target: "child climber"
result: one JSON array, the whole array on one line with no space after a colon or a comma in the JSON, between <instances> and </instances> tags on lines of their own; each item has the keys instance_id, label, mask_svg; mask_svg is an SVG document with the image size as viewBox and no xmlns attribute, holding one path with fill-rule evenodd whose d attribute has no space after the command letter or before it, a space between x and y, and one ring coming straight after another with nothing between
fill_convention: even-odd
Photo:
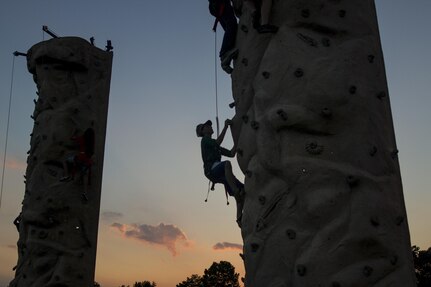
<instances>
[{"instance_id":1,"label":"child climber","mask_svg":"<svg viewBox=\"0 0 431 287\"><path fill-rule=\"evenodd\" d=\"M231 120L227 119L220 135L217 139L211 139L214 132L212 128L212 122L209 120L204 123L197 125L196 130L197 137L202 137L201 144L201 150L204 167L205 176L213 183L220 183L224 185L226 193L235 197L237 208L237 222L240 228L241 226L242 212L244 200L244 186L234 175L232 171L232 166L230 161L221 161L221 156L234 157L236 153L236 149L235 145L230 151L220 146L226 133L227 129L231 124Z\"/></svg>"}]
</instances>

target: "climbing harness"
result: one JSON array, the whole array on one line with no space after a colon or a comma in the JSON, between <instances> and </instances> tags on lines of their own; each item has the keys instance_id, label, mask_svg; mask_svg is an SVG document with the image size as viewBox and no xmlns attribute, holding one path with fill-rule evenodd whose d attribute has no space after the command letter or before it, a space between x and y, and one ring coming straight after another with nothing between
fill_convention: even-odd
<instances>
[{"instance_id":1,"label":"climbing harness","mask_svg":"<svg viewBox=\"0 0 431 287\"><path fill-rule=\"evenodd\" d=\"M10 121L11 107L12 101L13 87L14 77L15 61L15 57L23 53L15 52L13 54L12 68L11 73L10 92L9 97L8 112L6 130L5 143L4 152L3 163L2 174L0 192L0 209L1 207L3 192L4 182L4 178L6 163L6 159L8 143L9 131Z\"/></svg>"}]
</instances>

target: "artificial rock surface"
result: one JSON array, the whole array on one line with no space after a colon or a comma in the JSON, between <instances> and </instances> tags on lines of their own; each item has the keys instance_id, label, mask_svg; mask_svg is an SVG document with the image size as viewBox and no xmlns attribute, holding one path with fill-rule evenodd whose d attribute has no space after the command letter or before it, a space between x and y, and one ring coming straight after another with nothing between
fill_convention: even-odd
<instances>
[{"instance_id":1,"label":"artificial rock surface","mask_svg":"<svg viewBox=\"0 0 431 287\"><path fill-rule=\"evenodd\" d=\"M18 260L15 278L10 284L11 287L84 286L93 286L99 213L106 125L112 61L112 53L101 50L91 45L83 39L74 37L64 37L38 43L29 50L27 55L28 69L32 73L38 89L38 97L35 101L34 123L28 155L26 175L26 190L19 222ZM94 130L94 154L92 158L93 163L88 174L78 168L74 178L66 181L59 180L68 174L63 165L69 156L78 152L78 148L71 138L75 135L82 135L87 128Z\"/></svg>"},{"instance_id":2,"label":"artificial rock surface","mask_svg":"<svg viewBox=\"0 0 431 287\"><path fill-rule=\"evenodd\" d=\"M238 150L238 162L245 175L245 202L242 223L242 236L244 241L245 283L247 287L360 286L415 286L408 228L386 79L375 8L373 0L274 0L269 21L279 27L277 34L259 34L253 27L254 1L233 0L241 12L236 46L239 50L232 75L233 91L236 109L232 131Z\"/></svg>"}]
</instances>

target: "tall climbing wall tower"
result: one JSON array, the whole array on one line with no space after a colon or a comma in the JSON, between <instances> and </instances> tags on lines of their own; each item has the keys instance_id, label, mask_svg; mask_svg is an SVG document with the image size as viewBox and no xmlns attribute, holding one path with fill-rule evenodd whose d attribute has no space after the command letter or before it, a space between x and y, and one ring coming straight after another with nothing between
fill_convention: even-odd
<instances>
[{"instance_id":1,"label":"tall climbing wall tower","mask_svg":"<svg viewBox=\"0 0 431 287\"><path fill-rule=\"evenodd\" d=\"M18 256L15 279L10 283L11 287L76 286L93 286L102 176L106 127L112 60L112 52L100 50L81 38L71 37L53 39L36 44L27 53L28 68L37 85L38 97L35 101L34 126L31 137L26 174L26 188L22 211L16 222L19 231Z\"/></svg>"},{"instance_id":2,"label":"tall climbing wall tower","mask_svg":"<svg viewBox=\"0 0 431 287\"><path fill-rule=\"evenodd\" d=\"M236 113L233 128L233 136L238 148L238 163L246 176L245 183L246 194L242 226L247 287L360 286L415 286L408 228L386 79L374 0L273 0L270 21L279 27L277 34L258 34L252 25L255 8L252 1L235 0L234 4L242 9L236 46L240 50L232 76Z\"/></svg>"}]
</instances>

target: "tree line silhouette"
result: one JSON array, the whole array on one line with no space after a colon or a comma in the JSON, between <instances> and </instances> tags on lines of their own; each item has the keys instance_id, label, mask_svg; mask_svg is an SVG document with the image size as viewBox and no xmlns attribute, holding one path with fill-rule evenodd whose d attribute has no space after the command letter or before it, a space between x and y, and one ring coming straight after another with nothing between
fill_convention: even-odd
<instances>
[{"instance_id":1,"label":"tree line silhouette","mask_svg":"<svg viewBox=\"0 0 431 287\"><path fill-rule=\"evenodd\" d=\"M193 274L180 283L177 284L176 287L240 287L238 279L240 274L235 273L235 267L229 262L225 261L221 261L218 263L214 262L208 269L205 269L203 275ZM431 246L426 250L420 250L420 247L414 245L411 247L412 251L415 272L417 280L417 287L431 287ZM128 285L122 285L118 287L157 287L156 282L145 281L140 282L135 282L132 286ZM93 287L101 287L101 285L95 282Z\"/></svg>"}]
</instances>

